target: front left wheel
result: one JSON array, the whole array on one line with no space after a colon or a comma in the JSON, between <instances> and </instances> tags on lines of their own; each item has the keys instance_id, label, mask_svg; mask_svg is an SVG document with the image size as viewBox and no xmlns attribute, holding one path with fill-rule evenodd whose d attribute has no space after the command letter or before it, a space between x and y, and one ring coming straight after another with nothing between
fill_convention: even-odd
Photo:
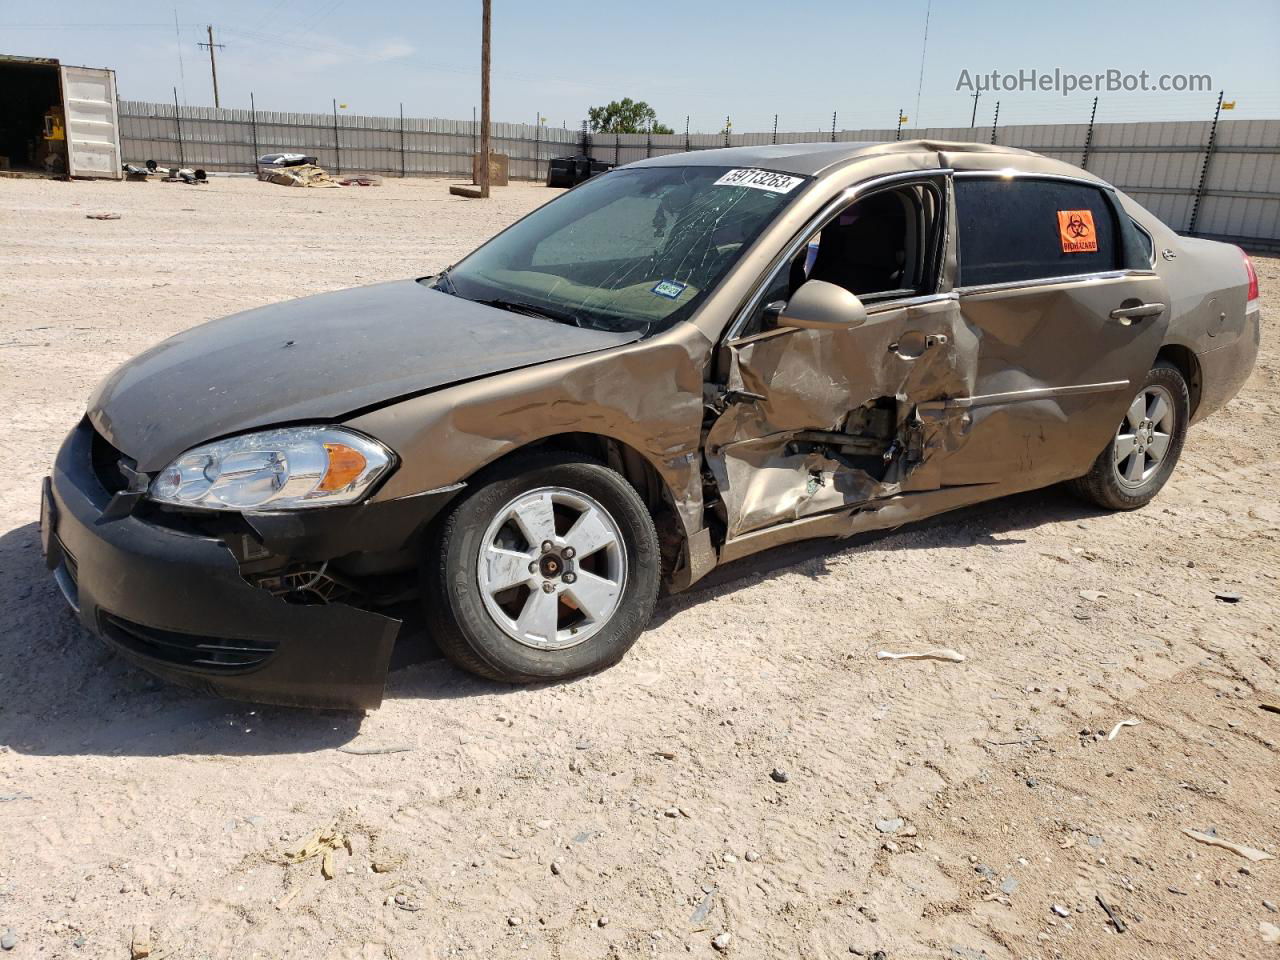
<instances>
[{"instance_id":1,"label":"front left wheel","mask_svg":"<svg viewBox=\"0 0 1280 960\"><path fill-rule=\"evenodd\" d=\"M635 642L652 615L659 585L660 559L656 533L648 509L627 480L601 463L568 453L545 451L517 457L476 478L475 488L446 515L425 561L428 627L443 653L462 668L497 681L520 682L565 678L594 672L618 662Z\"/></svg>"}]
</instances>

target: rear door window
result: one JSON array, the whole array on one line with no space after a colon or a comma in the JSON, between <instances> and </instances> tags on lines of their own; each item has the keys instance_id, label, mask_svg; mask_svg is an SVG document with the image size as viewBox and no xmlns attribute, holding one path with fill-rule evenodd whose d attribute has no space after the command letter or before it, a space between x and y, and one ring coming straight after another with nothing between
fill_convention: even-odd
<instances>
[{"instance_id":1,"label":"rear door window","mask_svg":"<svg viewBox=\"0 0 1280 960\"><path fill-rule=\"evenodd\" d=\"M1119 236L1113 205L1101 189L1066 181L1019 178L955 177L955 192L959 234L960 286L969 286L1037 280L1120 269L1123 262L1123 238Z\"/></svg>"}]
</instances>

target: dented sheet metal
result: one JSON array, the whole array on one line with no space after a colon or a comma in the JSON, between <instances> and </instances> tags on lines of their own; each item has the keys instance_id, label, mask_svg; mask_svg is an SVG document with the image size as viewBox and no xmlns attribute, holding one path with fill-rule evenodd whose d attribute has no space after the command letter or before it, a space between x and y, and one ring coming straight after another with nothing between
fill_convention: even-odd
<instances>
[{"instance_id":1,"label":"dented sheet metal","mask_svg":"<svg viewBox=\"0 0 1280 960\"><path fill-rule=\"evenodd\" d=\"M933 489L940 483L934 460L965 443L969 414L963 407L946 405L946 399L971 396L979 341L962 320L955 298L943 295L933 301L872 314L863 326L841 330L779 329L732 344L728 405L707 436L707 457L726 507L729 539L769 525L842 509L905 491ZM858 411L885 398L893 409L892 430L883 440L883 453L840 456L840 436L815 441L807 437L815 431L846 436L856 451L867 436Z\"/></svg>"},{"instance_id":2,"label":"dented sheet metal","mask_svg":"<svg viewBox=\"0 0 1280 960\"><path fill-rule=\"evenodd\" d=\"M700 441L703 381L712 345L693 325L683 324L640 343L511 372L501 378L479 379L403 401L352 420L349 424L380 438L401 454L404 465L377 494L377 500L399 497L455 482L518 448L549 437L582 433L612 439L638 453L662 479L665 494L687 537L703 528Z\"/></svg>"}]
</instances>

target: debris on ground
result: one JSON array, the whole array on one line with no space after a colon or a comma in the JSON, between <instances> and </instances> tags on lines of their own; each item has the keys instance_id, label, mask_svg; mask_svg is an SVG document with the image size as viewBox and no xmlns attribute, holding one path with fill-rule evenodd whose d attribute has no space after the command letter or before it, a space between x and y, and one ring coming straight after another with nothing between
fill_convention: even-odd
<instances>
[{"instance_id":1,"label":"debris on ground","mask_svg":"<svg viewBox=\"0 0 1280 960\"><path fill-rule=\"evenodd\" d=\"M404 744L396 744L378 747L353 745L348 744L336 748L338 752L359 756L390 754L405 752L410 752L413 748Z\"/></svg>"},{"instance_id":2,"label":"debris on ground","mask_svg":"<svg viewBox=\"0 0 1280 960\"><path fill-rule=\"evenodd\" d=\"M158 168L157 172L166 174L161 182L182 182L193 185L207 184L207 172L201 169L171 167L169 168Z\"/></svg>"},{"instance_id":3,"label":"debris on ground","mask_svg":"<svg viewBox=\"0 0 1280 960\"><path fill-rule=\"evenodd\" d=\"M1131 717L1117 723L1111 730L1107 737L1108 741L1114 740L1122 728L1132 726L1140 725L1141 721L1136 718Z\"/></svg>"},{"instance_id":4,"label":"debris on ground","mask_svg":"<svg viewBox=\"0 0 1280 960\"><path fill-rule=\"evenodd\" d=\"M1058 904L1053 904L1051 907L1051 911L1057 916L1061 918L1070 918L1071 912L1068 907Z\"/></svg>"},{"instance_id":5,"label":"debris on ground","mask_svg":"<svg viewBox=\"0 0 1280 960\"><path fill-rule=\"evenodd\" d=\"M265 166L286 167L304 165L314 165L318 162L317 157L298 153L275 153L260 156L257 161L258 166Z\"/></svg>"},{"instance_id":6,"label":"debris on ground","mask_svg":"<svg viewBox=\"0 0 1280 960\"><path fill-rule=\"evenodd\" d=\"M879 651L876 655L878 660L916 660L927 659L958 663L965 662L966 656L950 648L936 648L930 650L918 652L901 652Z\"/></svg>"},{"instance_id":7,"label":"debris on ground","mask_svg":"<svg viewBox=\"0 0 1280 960\"><path fill-rule=\"evenodd\" d=\"M1107 902L1100 893L1094 895L1097 901L1118 933L1125 933L1126 926L1112 905Z\"/></svg>"},{"instance_id":8,"label":"debris on ground","mask_svg":"<svg viewBox=\"0 0 1280 960\"><path fill-rule=\"evenodd\" d=\"M770 778L777 783L787 783L791 776L784 770L780 768L774 768L770 774Z\"/></svg>"},{"instance_id":9,"label":"debris on ground","mask_svg":"<svg viewBox=\"0 0 1280 960\"><path fill-rule=\"evenodd\" d=\"M1086 601L1097 602L1103 599L1108 599L1108 595L1104 592L1092 590L1083 590L1079 592L1079 596Z\"/></svg>"},{"instance_id":10,"label":"debris on ground","mask_svg":"<svg viewBox=\"0 0 1280 960\"><path fill-rule=\"evenodd\" d=\"M122 216L118 213L110 212L98 212L86 214L86 219L103 220L120 220Z\"/></svg>"},{"instance_id":11,"label":"debris on ground","mask_svg":"<svg viewBox=\"0 0 1280 960\"><path fill-rule=\"evenodd\" d=\"M690 921L695 930L703 929L707 917L710 913L714 906L715 898L718 888L714 887L707 891L691 916Z\"/></svg>"},{"instance_id":12,"label":"debris on ground","mask_svg":"<svg viewBox=\"0 0 1280 960\"><path fill-rule=\"evenodd\" d=\"M722 932L712 939L712 946L718 951L723 952L727 950L731 943L732 939L732 935L727 932Z\"/></svg>"},{"instance_id":13,"label":"debris on ground","mask_svg":"<svg viewBox=\"0 0 1280 960\"><path fill-rule=\"evenodd\" d=\"M353 175L339 178L338 183L343 186L382 186L382 178L377 176L369 175Z\"/></svg>"},{"instance_id":14,"label":"debris on ground","mask_svg":"<svg viewBox=\"0 0 1280 960\"><path fill-rule=\"evenodd\" d=\"M283 859L286 864L298 864L316 857L321 857L321 874L329 881L337 874L332 853L340 849L345 849L349 855L353 852L350 838L344 833L338 830L334 823L326 827L315 831L293 848L284 852Z\"/></svg>"},{"instance_id":15,"label":"debris on ground","mask_svg":"<svg viewBox=\"0 0 1280 960\"><path fill-rule=\"evenodd\" d=\"M1234 592L1216 592L1214 596L1216 600L1227 603L1238 603L1242 598L1241 594Z\"/></svg>"},{"instance_id":16,"label":"debris on ground","mask_svg":"<svg viewBox=\"0 0 1280 960\"><path fill-rule=\"evenodd\" d=\"M1275 859L1272 855L1260 850L1228 841L1211 834L1198 831L1188 828L1182 828L1181 832L1192 839L1204 844L1218 847L1230 851L1251 861L1256 862Z\"/></svg>"},{"instance_id":17,"label":"debris on ground","mask_svg":"<svg viewBox=\"0 0 1280 960\"><path fill-rule=\"evenodd\" d=\"M1258 707L1263 711L1280 714L1280 704L1276 704L1265 702L1261 702Z\"/></svg>"},{"instance_id":18,"label":"debris on ground","mask_svg":"<svg viewBox=\"0 0 1280 960\"><path fill-rule=\"evenodd\" d=\"M11 928L6 928L0 936L0 949L7 951L13 950L16 946L18 942L16 935Z\"/></svg>"},{"instance_id":19,"label":"debris on ground","mask_svg":"<svg viewBox=\"0 0 1280 960\"><path fill-rule=\"evenodd\" d=\"M150 926L145 923L138 923L133 926L130 947L132 960L141 960L152 956L152 938Z\"/></svg>"},{"instance_id":20,"label":"debris on ground","mask_svg":"<svg viewBox=\"0 0 1280 960\"><path fill-rule=\"evenodd\" d=\"M480 188L478 186L459 184L454 184L449 187L449 194L470 199L479 199L482 197Z\"/></svg>"},{"instance_id":21,"label":"debris on ground","mask_svg":"<svg viewBox=\"0 0 1280 960\"><path fill-rule=\"evenodd\" d=\"M1264 942L1272 944L1280 944L1280 927L1265 921L1260 921L1258 928Z\"/></svg>"},{"instance_id":22,"label":"debris on ground","mask_svg":"<svg viewBox=\"0 0 1280 960\"><path fill-rule=\"evenodd\" d=\"M336 188L340 186L339 182L330 176L326 170L316 164L302 164L279 168L259 169L258 180L286 186L326 188L331 187Z\"/></svg>"}]
</instances>

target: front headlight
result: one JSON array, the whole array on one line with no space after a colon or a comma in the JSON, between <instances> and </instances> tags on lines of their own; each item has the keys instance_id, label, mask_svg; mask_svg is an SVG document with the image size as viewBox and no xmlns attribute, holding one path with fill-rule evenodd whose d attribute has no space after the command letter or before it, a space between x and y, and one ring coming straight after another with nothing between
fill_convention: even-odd
<instances>
[{"instance_id":1,"label":"front headlight","mask_svg":"<svg viewBox=\"0 0 1280 960\"><path fill-rule=\"evenodd\" d=\"M216 510L271 511L349 504L359 500L392 465L394 456L380 442L342 427L315 426L272 430L239 436L195 447L175 460L152 480L148 496L159 503Z\"/></svg>"}]
</instances>

